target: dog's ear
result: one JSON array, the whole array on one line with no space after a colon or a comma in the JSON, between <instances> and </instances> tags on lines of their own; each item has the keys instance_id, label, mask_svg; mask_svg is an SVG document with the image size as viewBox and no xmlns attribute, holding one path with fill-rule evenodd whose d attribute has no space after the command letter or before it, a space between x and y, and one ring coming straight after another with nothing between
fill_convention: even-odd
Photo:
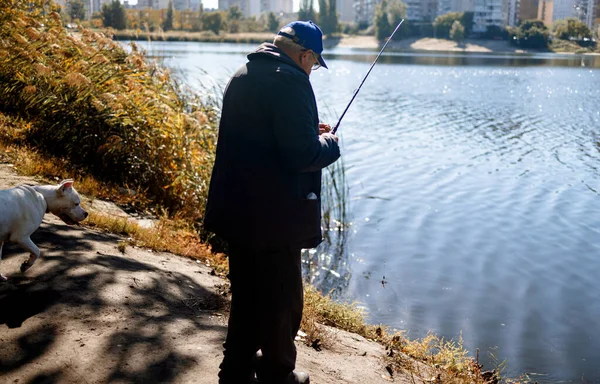
<instances>
[{"instance_id":1,"label":"dog's ear","mask_svg":"<svg viewBox=\"0 0 600 384\"><path fill-rule=\"evenodd\" d=\"M74 181L71 179L67 179L60 182L59 190L62 194L63 193L69 189L72 188Z\"/></svg>"}]
</instances>

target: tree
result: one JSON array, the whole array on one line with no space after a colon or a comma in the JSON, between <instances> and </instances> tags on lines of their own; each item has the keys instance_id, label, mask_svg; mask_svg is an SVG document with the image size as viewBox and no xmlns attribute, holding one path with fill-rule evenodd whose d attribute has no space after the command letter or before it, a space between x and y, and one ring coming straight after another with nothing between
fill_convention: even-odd
<instances>
[{"instance_id":1,"label":"tree","mask_svg":"<svg viewBox=\"0 0 600 384\"><path fill-rule=\"evenodd\" d=\"M226 27L225 22L223 14L220 12L205 12L202 16L202 24L205 30L209 30L214 32L216 34L220 34L218 33Z\"/></svg>"},{"instance_id":2,"label":"tree","mask_svg":"<svg viewBox=\"0 0 600 384\"><path fill-rule=\"evenodd\" d=\"M462 25L460 21L456 20L453 24L451 29L449 35L451 39L457 42L460 42L464 40L465 34L465 29L463 25Z\"/></svg>"},{"instance_id":3,"label":"tree","mask_svg":"<svg viewBox=\"0 0 600 384\"><path fill-rule=\"evenodd\" d=\"M317 19L318 19L318 23L322 30L324 19L326 17L328 10L328 0L318 0L319 12Z\"/></svg>"},{"instance_id":4,"label":"tree","mask_svg":"<svg viewBox=\"0 0 600 384\"><path fill-rule=\"evenodd\" d=\"M301 0L300 6L298 14L298 20L305 21L310 21L308 20L316 21L316 14L314 8L314 0Z\"/></svg>"},{"instance_id":5,"label":"tree","mask_svg":"<svg viewBox=\"0 0 600 384\"><path fill-rule=\"evenodd\" d=\"M339 17L337 13L337 4L336 6L337 1L335 0L329 0L329 3L327 15L327 27L328 31L326 34L336 33L338 31L339 25Z\"/></svg>"},{"instance_id":6,"label":"tree","mask_svg":"<svg viewBox=\"0 0 600 384\"><path fill-rule=\"evenodd\" d=\"M374 16L375 34L377 40L381 41L385 39L390 36L393 31L388 19L387 8L387 0L382 0L376 7Z\"/></svg>"},{"instance_id":7,"label":"tree","mask_svg":"<svg viewBox=\"0 0 600 384\"><path fill-rule=\"evenodd\" d=\"M81 0L70 0L68 3L68 13L72 21L73 20L84 20L86 16L86 10L85 3Z\"/></svg>"},{"instance_id":8,"label":"tree","mask_svg":"<svg viewBox=\"0 0 600 384\"><path fill-rule=\"evenodd\" d=\"M549 33L548 29L541 20L526 20L517 28L512 31L514 35L512 40L519 46L527 48L547 48Z\"/></svg>"},{"instance_id":9,"label":"tree","mask_svg":"<svg viewBox=\"0 0 600 384\"><path fill-rule=\"evenodd\" d=\"M162 26L164 31L168 31L173 29L174 13L173 5L173 1L171 0L170 0L168 4L168 6L166 16L163 22L163 26Z\"/></svg>"},{"instance_id":10,"label":"tree","mask_svg":"<svg viewBox=\"0 0 600 384\"><path fill-rule=\"evenodd\" d=\"M232 5L227 11L227 17L229 21L236 20L240 20L242 19L244 15L241 9L238 5Z\"/></svg>"},{"instance_id":11,"label":"tree","mask_svg":"<svg viewBox=\"0 0 600 384\"><path fill-rule=\"evenodd\" d=\"M392 33L395 27L399 24L402 19L406 19L406 15L407 5L403 2L399 0L389 0L387 8L388 23L389 23L391 29L390 34ZM405 20L402 27L398 30L394 36L394 40L399 40L409 34L409 29Z\"/></svg>"},{"instance_id":12,"label":"tree","mask_svg":"<svg viewBox=\"0 0 600 384\"><path fill-rule=\"evenodd\" d=\"M277 16L272 12L269 12L267 16L267 27L270 32L277 32L279 29L279 20Z\"/></svg>"},{"instance_id":13,"label":"tree","mask_svg":"<svg viewBox=\"0 0 600 384\"><path fill-rule=\"evenodd\" d=\"M119 30L126 29L127 27L127 21L126 12L124 7L119 0L112 0L111 4L107 3L103 4L102 9L102 18L104 27L112 27Z\"/></svg>"},{"instance_id":14,"label":"tree","mask_svg":"<svg viewBox=\"0 0 600 384\"><path fill-rule=\"evenodd\" d=\"M559 39L566 40L572 39L577 40L582 40L585 38L591 38L592 34L589 28L582 22L578 19L574 18L568 18L563 20L558 20L553 26L553 32L555 36Z\"/></svg>"},{"instance_id":15,"label":"tree","mask_svg":"<svg viewBox=\"0 0 600 384\"><path fill-rule=\"evenodd\" d=\"M337 32L339 23L336 6L336 0L319 0L319 16L318 18L320 27L325 35L328 35Z\"/></svg>"},{"instance_id":16,"label":"tree","mask_svg":"<svg viewBox=\"0 0 600 384\"><path fill-rule=\"evenodd\" d=\"M228 29L230 33L238 33L240 30L241 21L244 15L241 9L238 5L232 5L227 11L227 19Z\"/></svg>"},{"instance_id":17,"label":"tree","mask_svg":"<svg viewBox=\"0 0 600 384\"><path fill-rule=\"evenodd\" d=\"M433 23L436 35L439 38L450 38L450 31L455 21L461 21L463 17L462 13L455 12L451 12L437 17L436 18Z\"/></svg>"},{"instance_id":18,"label":"tree","mask_svg":"<svg viewBox=\"0 0 600 384\"><path fill-rule=\"evenodd\" d=\"M465 37L469 36L471 34L474 22L474 13L472 12L464 12L462 17L460 21L464 28L465 32Z\"/></svg>"}]
</instances>

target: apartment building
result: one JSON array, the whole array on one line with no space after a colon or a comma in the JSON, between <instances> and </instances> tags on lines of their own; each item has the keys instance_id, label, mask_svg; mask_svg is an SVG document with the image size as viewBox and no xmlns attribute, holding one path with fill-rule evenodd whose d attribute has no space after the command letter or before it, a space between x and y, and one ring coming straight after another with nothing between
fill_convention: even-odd
<instances>
[{"instance_id":1,"label":"apartment building","mask_svg":"<svg viewBox=\"0 0 600 384\"><path fill-rule=\"evenodd\" d=\"M576 4L576 13L579 19L584 23L591 29L595 26L595 20L596 10L598 6L598 0L584 0Z\"/></svg>"},{"instance_id":2,"label":"apartment building","mask_svg":"<svg viewBox=\"0 0 600 384\"><path fill-rule=\"evenodd\" d=\"M538 16L538 4L541 0L519 0L518 3L519 3L517 21L517 25L526 20L536 19Z\"/></svg>"},{"instance_id":3,"label":"apartment building","mask_svg":"<svg viewBox=\"0 0 600 384\"><path fill-rule=\"evenodd\" d=\"M376 6L381 0L355 0L354 3L355 21L361 24L369 25L373 24L374 13Z\"/></svg>"},{"instance_id":4,"label":"apartment building","mask_svg":"<svg viewBox=\"0 0 600 384\"><path fill-rule=\"evenodd\" d=\"M455 12L472 12L474 9L475 1L473 0L455 0Z\"/></svg>"},{"instance_id":5,"label":"apartment building","mask_svg":"<svg viewBox=\"0 0 600 384\"><path fill-rule=\"evenodd\" d=\"M219 0L218 7L221 10L225 10L235 5L239 6L246 17L257 16L264 12L285 13L293 13L293 0Z\"/></svg>"},{"instance_id":6,"label":"apartment building","mask_svg":"<svg viewBox=\"0 0 600 384\"><path fill-rule=\"evenodd\" d=\"M554 0L553 11L553 20L558 20L568 18L574 16L574 9L576 0Z\"/></svg>"},{"instance_id":7,"label":"apartment building","mask_svg":"<svg viewBox=\"0 0 600 384\"><path fill-rule=\"evenodd\" d=\"M508 0L507 9L507 20L506 25L513 27L517 26L519 21L519 15L520 1L518 0Z\"/></svg>"},{"instance_id":8,"label":"apartment building","mask_svg":"<svg viewBox=\"0 0 600 384\"><path fill-rule=\"evenodd\" d=\"M576 18L588 26L589 28L593 28L597 4L597 0L554 0L552 21L554 21L569 18Z\"/></svg>"},{"instance_id":9,"label":"apartment building","mask_svg":"<svg viewBox=\"0 0 600 384\"><path fill-rule=\"evenodd\" d=\"M407 5L407 11L406 9L407 14L406 16L407 20L412 21L419 21L423 20L423 15L421 3L421 0L404 0Z\"/></svg>"},{"instance_id":10,"label":"apartment building","mask_svg":"<svg viewBox=\"0 0 600 384\"><path fill-rule=\"evenodd\" d=\"M473 11L474 7L474 0L403 0L407 5L407 20L431 22L438 16L453 12L462 12Z\"/></svg>"},{"instance_id":11,"label":"apartment building","mask_svg":"<svg viewBox=\"0 0 600 384\"><path fill-rule=\"evenodd\" d=\"M547 27L551 27L553 20L553 16L554 4L553 0L540 0L538 7L538 13L537 18L543 21Z\"/></svg>"},{"instance_id":12,"label":"apartment building","mask_svg":"<svg viewBox=\"0 0 600 384\"><path fill-rule=\"evenodd\" d=\"M491 27L499 27L501 28L506 26L508 18L508 0L475 0L474 8L473 27L473 32L478 33L484 33Z\"/></svg>"},{"instance_id":13,"label":"apartment building","mask_svg":"<svg viewBox=\"0 0 600 384\"><path fill-rule=\"evenodd\" d=\"M138 2L136 8L141 9L151 8L152 9L166 9L168 8L169 0L138 0ZM174 3L174 9L175 7L175 1ZM112 0L108 0L106 1L110 1ZM175 8L178 9L180 8Z\"/></svg>"}]
</instances>

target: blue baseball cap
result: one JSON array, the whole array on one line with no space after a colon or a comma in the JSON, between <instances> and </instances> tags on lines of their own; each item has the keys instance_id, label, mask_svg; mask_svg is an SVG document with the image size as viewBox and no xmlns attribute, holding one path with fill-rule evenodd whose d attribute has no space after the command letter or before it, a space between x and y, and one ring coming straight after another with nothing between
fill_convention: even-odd
<instances>
[{"instance_id":1,"label":"blue baseball cap","mask_svg":"<svg viewBox=\"0 0 600 384\"><path fill-rule=\"evenodd\" d=\"M316 24L311 21L294 21L283 27L277 34L288 38L305 48L311 50L317 54L319 63L323 68L328 68L322 56L323 46L322 38L323 34L320 28Z\"/></svg>"}]
</instances>

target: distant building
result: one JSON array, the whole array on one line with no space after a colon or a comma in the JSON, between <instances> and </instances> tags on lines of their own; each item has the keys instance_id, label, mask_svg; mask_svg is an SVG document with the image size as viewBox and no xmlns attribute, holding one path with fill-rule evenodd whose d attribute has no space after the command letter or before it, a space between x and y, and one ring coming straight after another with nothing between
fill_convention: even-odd
<instances>
[{"instance_id":1,"label":"distant building","mask_svg":"<svg viewBox=\"0 0 600 384\"><path fill-rule=\"evenodd\" d=\"M407 6L406 15L407 20L417 22L423 21L423 9L421 0L404 0Z\"/></svg>"},{"instance_id":2,"label":"distant building","mask_svg":"<svg viewBox=\"0 0 600 384\"><path fill-rule=\"evenodd\" d=\"M568 18L574 16L575 0L554 0L553 11L553 20L559 20Z\"/></svg>"},{"instance_id":3,"label":"distant building","mask_svg":"<svg viewBox=\"0 0 600 384\"><path fill-rule=\"evenodd\" d=\"M518 15L518 19L517 24L521 24L524 21L538 18L538 5L541 0L520 0L519 3Z\"/></svg>"},{"instance_id":4,"label":"distant building","mask_svg":"<svg viewBox=\"0 0 600 384\"><path fill-rule=\"evenodd\" d=\"M415 22L432 22L437 16L441 14L439 10L442 9L450 9L450 0L404 0L406 7L406 19Z\"/></svg>"},{"instance_id":5,"label":"distant building","mask_svg":"<svg viewBox=\"0 0 600 384\"><path fill-rule=\"evenodd\" d=\"M508 18L508 0L475 0L474 8L473 27L473 32L478 33L484 33L491 27L497 27L502 28L506 26Z\"/></svg>"},{"instance_id":6,"label":"distant building","mask_svg":"<svg viewBox=\"0 0 600 384\"><path fill-rule=\"evenodd\" d=\"M113 1L111 0L89 0L89 3L88 1L84 1L86 4L87 12L90 18L93 13L101 12L103 4L109 4Z\"/></svg>"},{"instance_id":7,"label":"distant building","mask_svg":"<svg viewBox=\"0 0 600 384\"><path fill-rule=\"evenodd\" d=\"M594 26L597 2L597 0L554 0L553 13L552 20L555 21L570 18L576 18L585 24L590 28Z\"/></svg>"},{"instance_id":8,"label":"distant building","mask_svg":"<svg viewBox=\"0 0 600 384\"><path fill-rule=\"evenodd\" d=\"M520 1L518 0L508 0L507 7L507 20L506 25L513 27L517 26L519 22L519 15Z\"/></svg>"},{"instance_id":9,"label":"distant building","mask_svg":"<svg viewBox=\"0 0 600 384\"><path fill-rule=\"evenodd\" d=\"M439 15L438 8L438 0L423 0L421 3L421 8L422 20L425 21L429 21L433 22L438 15Z\"/></svg>"},{"instance_id":10,"label":"distant building","mask_svg":"<svg viewBox=\"0 0 600 384\"><path fill-rule=\"evenodd\" d=\"M168 8L169 0L138 0L137 7L135 8L142 9L150 8L153 9L166 9ZM174 6L175 8L175 3Z\"/></svg>"},{"instance_id":11,"label":"distant building","mask_svg":"<svg viewBox=\"0 0 600 384\"><path fill-rule=\"evenodd\" d=\"M355 21L360 24L369 25L373 25L374 14L376 6L381 0L355 0L354 3L355 17Z\"/></svg>"},{"instance_id":12,"label":"distant building","mask_svg":"<svg viewBox=\"0 0 600 384\"><path fill-rule=\"evenodd\" d=\"M201 0L190 0L190 7L189 9L193 11L199 11L201 4Z\"/></svg>"},{"instance_id":13,"label":"distant building","mask_svg":"<svg viewBox=\"0 0 600 384\"><path fill-rule=\"evenodd\" d=\"M453 0L455 1L455 5L454 6L455 12L472 12L474 11L474 7L475 1L473 0Z\"/></svg>"},{"instance_id":14,"label":"distant building","mask_svg":"<svg viewBox=\"0 0 600 384\"><path fill-rule=\"evenodd\" d=\"M451 12L454 12L454 5L452 0L438 0L437 5L437 15L439 16L444 15Z\"/></svg>"},{"instance_id":15,"label":"distant building","mask_svg":"<svg viewBox=\"0 0 600 384\"><path fill-rule=\"evenodd\" d=\"M173 5L174 9L179 10L187 10L191 9L190 2L190 0L173 0Z\"/></svg>"},{"instance_id":16,"label":"distant building","mask_svg":"<svg viewBox=\"0 0 600 384\"><path fill-rule=\"evenodd\" d=\"M221 10L226 10L235 5L239 7L246 17L257 16L264 12L285 13L293 13L293 0L219 0L218 7Z\"/></svg>"},{"instance_id":17,"label":"distant building","mask_svg":"<svg viewBox=\"0 0 600 384\"><path fill-rule=\"evenodd\" d=\"M551 27L553 20L553 12L554 4L552 0L539 0L538 11L537 19L542 20L547 27Z\"/></svg>"},{"instance_id":18,"label":"distant building","mask_svg":"<svg viewBox=\"0 0 600 384\"><path fill-rule=\"evenodd\" d=\"M595 20L596 10L598 6L597 0L582 0L575 3L576 16L585 24L590 28L593 28L595 24Z\"/></svg>"}]
</instances>

